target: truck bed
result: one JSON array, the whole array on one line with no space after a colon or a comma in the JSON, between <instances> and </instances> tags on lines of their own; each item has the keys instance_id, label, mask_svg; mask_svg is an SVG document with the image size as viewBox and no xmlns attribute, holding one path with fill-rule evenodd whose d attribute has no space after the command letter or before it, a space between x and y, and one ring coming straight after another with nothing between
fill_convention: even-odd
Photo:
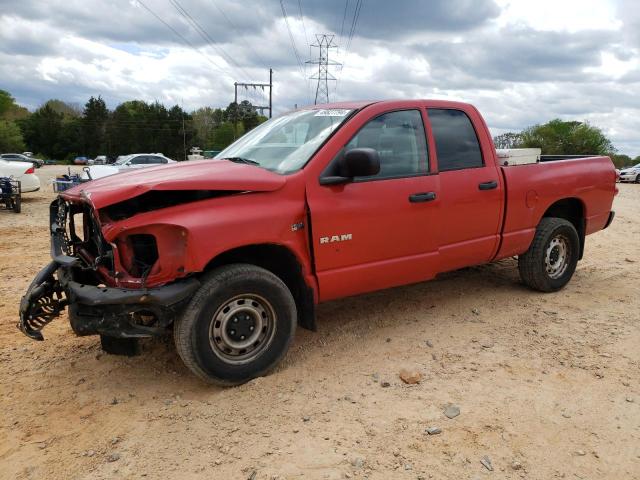
<instances>
[{"instance_id":1,"label":"truck bed","mask_svg":"<svg viewBox=\"0 0 640 480\"><path fill-rule=\"evenodd\" d=\"M496 259L517 255L527 250L533 238L536 225L558 198L558 192L563 192L563 197L583 209L585 221L584 231L587 235L603 228L607 221L611 210L615 189L615 174L610 158L604 156L582 157L548 159L541 163L525 165L500 167L506 190L506 208L503 223L503 237Z\"/></svg>"}]
</instances>

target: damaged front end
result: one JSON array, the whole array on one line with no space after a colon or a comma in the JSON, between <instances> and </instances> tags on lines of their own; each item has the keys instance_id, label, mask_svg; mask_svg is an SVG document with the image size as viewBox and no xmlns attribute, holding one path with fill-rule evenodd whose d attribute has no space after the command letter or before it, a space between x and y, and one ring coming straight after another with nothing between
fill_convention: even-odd
<instances>
[{"instance_id":1,"label":"damaged front end","mask_svg":"<svg viewBox=\"0 0 640 480\"><path fill-rule=\"evenodd\" d=\"M33 340L43 340L41 330L67 307L71 326L77 335L101 334L108 337L125 338L147 337L164 333L201 284L196 278L186 278L159 285L163 275L158 266L158 246L153 235L135 232L123 239L105 240L101 227L88 201L60 197L50 205L51 262L38 273L21 300L18 328ZM147 280L154 275L157 281L149 289ZM113 251L120 248L120 255Z\"/></svg>"}]
</instances>

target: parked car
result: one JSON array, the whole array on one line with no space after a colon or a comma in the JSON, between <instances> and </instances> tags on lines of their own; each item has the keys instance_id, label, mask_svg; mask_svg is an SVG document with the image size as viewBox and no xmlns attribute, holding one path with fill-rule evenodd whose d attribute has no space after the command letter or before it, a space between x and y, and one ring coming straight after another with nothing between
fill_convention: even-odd
<instances>
[{"instance_id":1,"label":"parked car","mask_svg":"<svg viewBox=\"0 0 640 480\"><path fill-rule=\"evenodd\" d=\"M620 182L627 182L640 183L640 164L627 168L620 170Z\"/></svg>"},{"instance_id":2,"label":"parked car","mask_svg":"<svg viewBox=\"0 0 640 480\"><path fill-rule=\"evenodd\" d=\"M0 155L0 158L6 160L10 161L27 162L32 164L35 168L39 168L44 165L44 160L39 159L22 154L16 153L7 153Z\"/></svg>"},{"instance_id":3,"label":"parked car","mask_svg":"<svg viewBox=\"0 0 640 480\"><path fill-rule=\"evenodd\" d=\"M176 163L175 161L166 157L160 153L154 153L148 154L142 153L124 156L120 156L113 164L107 165L90 166L87 172L83 173L83 178L87 178L96 179L108 176L125 171L136 169L163 165L171 163Z\"/></svg>"},{"instance_id":4,"label":"parked car","mask_svg":"<svg viewBox=\"0 0 640 480\"><path fill-rule=\"evenodd\" d=\"M77 156L76 158L75 156L73 163L76 165L86 165L88 162L88 158L84 156Z\"/></svg>"},{"instance_id":5,"label":"parked car","mask_svg":"<svg viewBox=\"0 0 640 480\"><path fill-rule=\"evenodd\" d=\"M516 256L522 282L538 292L557 292L569 282L584 251L585 237L608 227L614 217L612 205L616 190L614 165L608 157L575 158L509 165L500 164L484 119L472 105L457 102L420 100L345 103L317 106L291 112L257 126L210 161L186 162L88 182L62 193L51 206L51 234L53 261L38 273L21 302L19 329L32 338L42 340L41 329L67 306L72 329L79 335L99 334L105 351L133 353L137 337L166 334L172 324L177 351L188 368L203 380L231 386L265 374L284 357L297 325L315 330L316 303L434 278L439 273ZM68 225L82 217L83 233L67 235Z\"/></svg>"},{"instance_id":6,"label":"parked car","mask_svg":"<svg viewBox=\"0 0 640 480\"><path fill-rule=\"evenodd\" d=\"M0 177L9 177L21 182L21 191L23 193L36 191L40 189L40 181L31 162L17 161L11 161L2 157L0 160Z\"/></svg>"}]
</instances>

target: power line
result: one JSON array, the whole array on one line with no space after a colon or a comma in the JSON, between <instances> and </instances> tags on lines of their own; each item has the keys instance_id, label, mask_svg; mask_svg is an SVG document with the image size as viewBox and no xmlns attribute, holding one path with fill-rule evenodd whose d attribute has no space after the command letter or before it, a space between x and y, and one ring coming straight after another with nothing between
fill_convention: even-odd
<instances>
[{"instance_id":1,"label":"power line","mask_svg":"<svg viewBox=\"0 0 640 480\"><path fill-rule=\"evenodd\" d=\"M311 54L311 46L308 39L307 32L304 20L304 16L302 10L301 0L298 0L299 17L302 24L305 38L305 45L309 45L309 57ZM311 83L311 79L307 77L306 66L306 62L305 64L304 75L306 79L308 85L307 90L307 100L309 104L311 97L310 93Z\"/></svg>"},{"instance_id":2,"label":"power line","mask_svg":"<svg viewBox=\"0 0 640 480\"><path fill-rule=\"evenodd\" d=\"M353 38L355 35L360 14L364 0L357 0L355 5L354 12L348 39L347 44L342 57L342 67L340 77L336 81L336 94L338 87L339 81L344 71L346 63L346 57L351 46ZM346 15L346 6L345 8L345 17ZM348 6L348 0L347 1Z\"/></svg>"},{"instance_id":3,"label":"power line","mask_svg":"<svg viewBox=\"0 0 640 480\"><path fill-rule=\"evenodd\" d=\"M302 62L297 48L295 42L289 23L284 2L284 0L280 0L280 3L284 20L286 25L295 57L303 77L305 76L303 64Z\"/></svg>"},{"instance_id":4,"label":"power line","mask_svg":"<svg viewBox=\"0 0 640 480\"><path fill-rule=\"evenodd\" d=\"M232 75L222 67L217 64L207 55L198 49L194 44L175 29L168 23L157 14L150 8L141 0L136 1L149 13L153 16L170 30L186 44L202 56L213 66L224 74L228 76L233 79Z\"/></svg>"},{"instance_id":5,"label":"power line","mask_svg":"<svg viewBox=\"0 0 640 480\"><path fill-rule=\"evenodd\" d=\"M350 50L351 43L355 33L357 26L357 24L362 6L364 0L357 0L355 9L354 10L354 15L351 27L347 44L346 51Z\"/></svg>"},{"instance_id":6,"label":"power line","mask_svg":"<svg viewBox=\"0 0 640 480\"><path fill-rule=\"evenodd\" d=\"M304 21L304 17L302 11L302 9L301 0L298 0L299 16L302 23L305 39L305 44L309 46L309 43L306 28Z\"/></svg>"},{"instance_id":7,"label":"power line","mask_svg":"<svg viewBox=\"0 0 640 480\"><path fill-rule=\"evenodd\" d=\"M244 36L243 32L239 32L239 30L222 9L215 2L215 0L212 0L212 2L216 8L221 14L226 21L230 24L233 30L237 36L236 38L240 38L243 43L247 46L252 53L256 55L262 64L263 68L269 68L267 63L261 56L253 46L248 43Z\"/></svg>"},{"instance_id":8,"label":"power line","mask_svg":"<svg viewBox=\"0 0 640 480\"><path fill-rule=\"evenodd\" d=\"M200 36L226 60L229 65L233 64L245 75L250 79L250 76L245 69L238 64L234 59L225 52L223 48L219 47L213 39L177 0L170 0L170 2L174 7L187 21L196 31Z\"/></svg>"},{"instance_id":9,"label":"power line","mask_svg":"<svg viewBox=\"0 0 640 480\"><path fill-rule=\"evenodd\" d=\"M346 0L345 5L341 27L340 31L339 40L339 45L343 44L342 43L344 28L346 17L347 12L349 4L349 0Z\"/></svg>"}]
</instances>

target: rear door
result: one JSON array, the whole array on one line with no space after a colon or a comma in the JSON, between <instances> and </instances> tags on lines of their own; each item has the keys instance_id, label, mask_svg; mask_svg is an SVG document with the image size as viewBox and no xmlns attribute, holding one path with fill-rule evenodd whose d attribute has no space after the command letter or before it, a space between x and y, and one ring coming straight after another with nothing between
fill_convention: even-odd
<instances>
[{"instance_id":1,"label":"rear door","mask_svg":"<svg viewBox=\"0 0 640 480\"><path fill-rule=\"evenodd\" d=\"M494 159L490 152L491 142L486 130L479 128L483 123L477 112L471 112L474 122L465 111L451 108L427 108L431 136L435 149L435 154L440 180L440 206L442 213L439 226L440 270L447 271L475 264L486 263L493 258L499 245L504 193L502 181Z\"/></svg>"},{"instance_id":2,"label":"rear door","mask_svg":"<svg viewBox=\"0 0 640 480\"><path fill-rule=\"evenodd\" d=\"M377 176L358 178L348 184L329 186L318 185L318 178L312 178L307 188L308 201L310 206L314 256L321 301L418 281L432 277L436 272L437 238L434 234L438 221L438 177L430 174L423 116L419 108L386 112L373 110L355 134L344 146L344 150L363 147L376 149L380 155L381 169Z\"/></svg>"}]
</instances>

